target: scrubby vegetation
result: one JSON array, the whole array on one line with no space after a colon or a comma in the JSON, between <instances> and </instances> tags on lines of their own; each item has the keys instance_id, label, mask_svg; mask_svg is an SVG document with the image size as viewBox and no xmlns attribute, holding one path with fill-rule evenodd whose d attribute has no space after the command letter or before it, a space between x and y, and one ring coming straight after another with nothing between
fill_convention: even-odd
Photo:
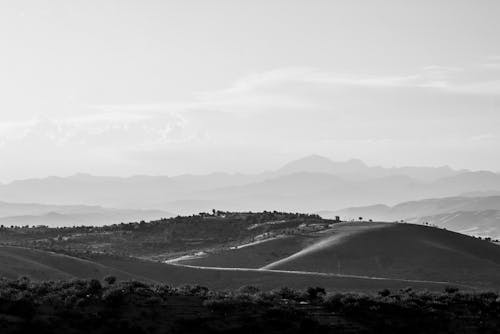
<instances>
[{"instance_id":1,"label":"scrubby vegetation","mask_svg":"<svg viewBox=\"0 0 500 334\"><path fill-rule=\"evenodd\" d=\"M4 244L28 247L67 253L102 253L153 258L161 260L164 254L172 254L223 246L228 247L260 238L271 237L275 234L297 232L300 226L322 225L326 226L333 221L321 219L318 215L264 211L259 213L245 212L227 212L214 210L210 213L201 213L197 215L161 219L157 221L124 223L98 227L87 226L50 228L45 226L31 227L10 227L0 226L0 243Z\"/></svg>"},{"instance_id":2,"label":"scrubby vegetation","mask_svg":"<svg viewBox=\"0 0 500 334\"><path fill-rule=\"evenodd\" d=\"M500 325L500 296L494 292L462 292L452 286L441 293L414 291L410 288L397 291L383 290L376 294L333 293L316 286L300 292L287 287L263 293L258 287L246 286L234 291L214 291L198 286L184 286L175 288L164 285L150 285L134 281L119 282L113 277L107 277L102 280L86 280L33 282L26 278L15 280L0 280L0 333L112 333L116 332L125 333L274 333L278 332L297 333L358 333L497 333Z\"/></svg>"}]
</instances>

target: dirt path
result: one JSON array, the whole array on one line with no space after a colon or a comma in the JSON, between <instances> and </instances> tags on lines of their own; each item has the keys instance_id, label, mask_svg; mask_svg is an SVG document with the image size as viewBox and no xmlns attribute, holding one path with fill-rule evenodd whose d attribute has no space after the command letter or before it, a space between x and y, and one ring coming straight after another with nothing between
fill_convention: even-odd
<instances>
[{"instance_id":1,"label":"dirt path","mask_svg":"<svg viewBox=\"0 0 500 334\"><path fill-rule=\"evenodd\" d=\"M475 287L459 284L453 282L443 281L420 280L410 279L393 278L357 275L345 274L325 273L321 272L299 271L282 270L274 269L266 269L262 268L258 269L248 268L238 268L216 267L209 267L189 265L177 264L170 264L172 265L189 268L205 270L231 271L252 272L259 272L280 273L302 275L307 275L327 277L347 278L362 279L385 281L403 282L410 283L424 283L444 285L452 285L470 289L475 289Z\"/></svg>"}]
</instances>

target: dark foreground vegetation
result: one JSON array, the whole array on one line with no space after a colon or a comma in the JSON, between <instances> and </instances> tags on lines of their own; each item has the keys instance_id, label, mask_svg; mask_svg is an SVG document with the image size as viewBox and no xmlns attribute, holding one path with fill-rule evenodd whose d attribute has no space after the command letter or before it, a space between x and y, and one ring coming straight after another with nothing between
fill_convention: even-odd
<instances>
[{"instance_id":1,"label":"dark foreground vegetation","mask_svg":"<svg viewBox=\"0 0 500 334\"><path fill-rule=\"evenodd\" d=\"M286 288L262 293L258 288L247 286L235 291L215 292L199 286L186 286L175 288L164 285L150 285L133 281L118 283L114 277L107 277L103 280L86 280L33 282L26 278L15 280L0 280L0 333L203 333L430 333L498 333L500 326L500 296L493 292L462 292L449 286L441 293L415 291L410 288L397 291L383 290L373 294L327 293L323 288L310 288L301 292Z\"/></svg>"}]
</instances>

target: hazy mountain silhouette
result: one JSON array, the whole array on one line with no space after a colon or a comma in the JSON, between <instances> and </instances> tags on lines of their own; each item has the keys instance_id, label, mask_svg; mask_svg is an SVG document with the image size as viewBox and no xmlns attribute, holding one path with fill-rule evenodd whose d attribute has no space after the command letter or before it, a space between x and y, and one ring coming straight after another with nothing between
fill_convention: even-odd
<instances>
[{"instance_id":1,"label":"hazy mountain silhouette","mask_svg":"<svg viewBox=\"0 0 500 334\"><path fill-rule=\"evenodd\" d=\"M500 196L500 191L496 190L485 190L483 191L477 191L467 192L460 194L460 196L467 197L485 197L496 196Z\"/></svg>"},{"instance_id":2,"label":"hazy mountain silhouette","mask_svg":"<svg viewBox=\"0 0 500 334\"><path fill-rule=\"evenodd\" d=\"M362 207L353 207L330 212L333 213L345 215L346 217L353 218L360 216L364 216L380 220L390 220L429 215L462 211L500 210L500 196L493 196L489 197L451 197L427 199L416 201L403 202L393 206L389 206L381 204Z\"/></svg>"},{"instance_id":3,"label":"hazy mountain silhouette","mask_svg":"<svg viewBox=\"0 0 500 334\"><path fill-rule=\"evenodd\" d=\"M500 239L500 210L484 210L480 211L462 211L419 217L407 220L408 222L420 224L427 223L451 230L461 233L495 239Z\"/></svg>"},{"instance_id":4,"label":"hazy mountain silhouette","mask_svg":"<svg viewBox=\"0 0 500 334\"><path fill-rule=\"evenodd\" d=\"M318 155L311 155L288 163L276 171L275 174L282 175L304 172L325 173L337 175L352 180L363 180L369 178L377 178L395 175L404 175L422 181L434 181L440 178L452 176L465 172L465 170L458 171L452 169L448 166L436 167L401 167L385 168L377 166L369 166L358 159L353 159L343 162L335 162L325 157Z\"/></svg>"},{"instance_id":5,"label":"hazy mountain silhouette","mask_svg":"<svg viewBox=\"0 0 500 334\"><path fill-rule=\"evenodd\" d=\"M8 184L0 185L0 200L21 203L29 202L47 204L55 203L65 205L79 204L126 208L159 208L167 201L193 198L190 193L221 187L245 184L263 179L264 176L218 173L204 175L183 175L174 177L162 176L146 176L118 177L94 176L87 174L78 174L67 177L50 177L38 179L30 179L15 181Z\"/></svg>"},{"instance_id":6,"label":"hazy mountain silhouette","mask_svg":"<svg viewBox=\"0 0 500 334\"><path fill-rule=\"evenodd\" d=\"M275 173L280 175L284 175L302 172L338 174L345 174L366 173L370 168L360 160L354 159L344 162L335 162L325 157L318 155L312 155L290 162L278 169Z\"/></svg>"},{"instance_id":7,"label":"hazy mountain silhouette","mask_svg":"<svg viewBox=\"0 0 500 334\"><path fill-rule=\"evenodd\" d=\"M0 224L5 226L46 225L51 227L62 226L89 225L108 225L123 222L128 222L144 220L148 221L173 216L166 211L154 210L122 209L105 208L97 206L73 205L75 206L52 205L13 203L0 202Z\"/></svg>"},{"instance_id":8,"label":"hazy mountain silhouette","mask_svg":"<svg viewBox=\"0 0 500 334\"><path fill-rule=\"evenodd\" d=\"M345 162L334 162L321 156L313 155L289 163L274 171L251 175L239 174L215 173L206 175L156 176L108 177L79 174L68 177L54 177L16 181L8 184L0 185L0 200L12 202L23 202L97 205L109 207L165 210L176 213L195 213L212 208L222 208L226 210L255 210L316 211L325 209L339 209L343 207L367 205L375 203L394 204L405 201L436 197L456 196L461 193L489 190L500 191L500 175L490 172L455 171L447 167L404 167L392 168L370 167L358 160L352 160Z\"/></svg>"}]
</instances>

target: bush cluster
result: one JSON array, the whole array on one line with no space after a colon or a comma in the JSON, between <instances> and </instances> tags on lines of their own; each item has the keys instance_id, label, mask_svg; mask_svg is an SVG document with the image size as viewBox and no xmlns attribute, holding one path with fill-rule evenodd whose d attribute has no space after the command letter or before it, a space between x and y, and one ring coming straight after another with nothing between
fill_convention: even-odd
<instances>
[{"instance_id":1,"label":"bush cluster","mask_svg":"<svg viewBox=\"0 0 500 334\"><path fill-rule=\"evenodd\" d=\"M440 293L425 291L415 291L410 288L394 291L385 289L373 294L328 292L320 287L312 287L305 290L296 290L285 287L270 291L262 291L256 286L246 286L234 291L214 291L201 286L189 285L174 287L163 284L150 284L134 281L118 281L113 277L106 277L102 281L94 279L82 280L34 282L24 277L17 280L0 279L0 333L20 333L24 332L55 333L63 332L82 333L91 331L97 333L108 333L118 329L122 332L144 333L193 332L203 332L203 328L211 328L211 332L221 331L228 326L245 332L273 330L285 330L291 333L307 330L318 332L351 328L363 328L369 332L386 333L396 332L419 333L437 332L446 333L460 332L465 327L469 331L483 333L495 333L500 326L500 295L496 292L465 292L449 286Z\"/></svg>"}]
</instances>

